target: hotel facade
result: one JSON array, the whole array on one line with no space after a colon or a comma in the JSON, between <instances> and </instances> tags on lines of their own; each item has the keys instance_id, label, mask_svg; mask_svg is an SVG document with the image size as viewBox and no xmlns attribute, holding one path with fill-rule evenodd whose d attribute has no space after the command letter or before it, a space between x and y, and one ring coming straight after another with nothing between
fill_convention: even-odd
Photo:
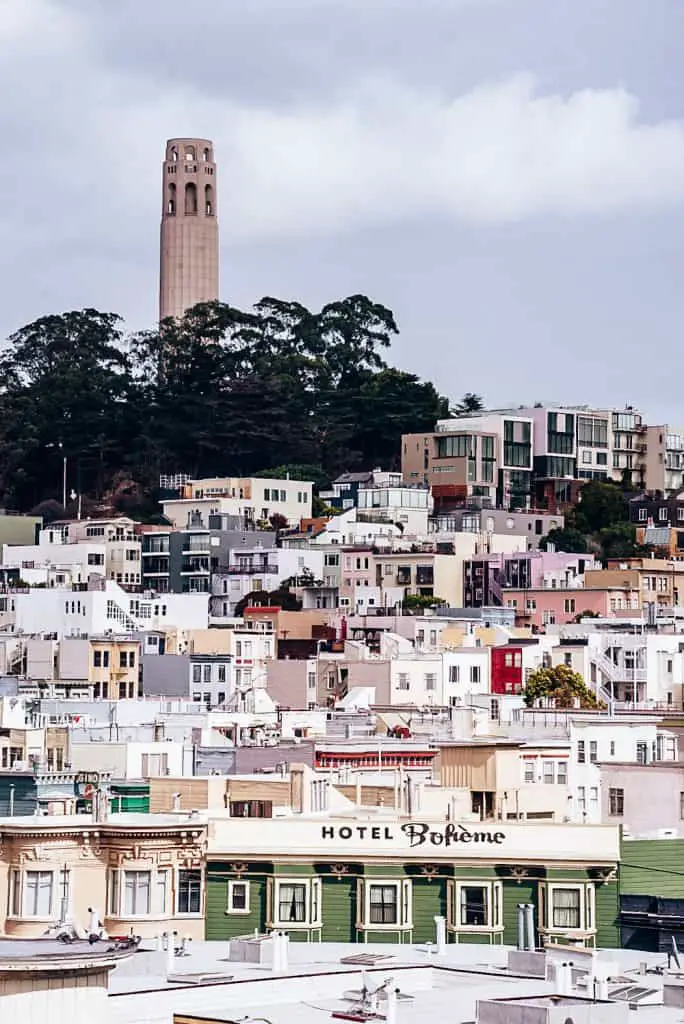
<instances>
[{"instance_id":1,"label":"hotel facade","mask_svg":"<svg viewBox=\"0 0 684 1024\"><path fill-rule=\"evenodd\" d=\"M496 822L457 823L375 815L355 818L213 819L209 826L206 866L206 939L222 940L275 928L286 930L292 939L350 942L434 942L436 916L445 917L448 941L515 945L519 905L533 906L536 943L559 942L613 947L619 944L619 902L618 891L619 833L617 827Z\"/></svg>"}]
</instances>

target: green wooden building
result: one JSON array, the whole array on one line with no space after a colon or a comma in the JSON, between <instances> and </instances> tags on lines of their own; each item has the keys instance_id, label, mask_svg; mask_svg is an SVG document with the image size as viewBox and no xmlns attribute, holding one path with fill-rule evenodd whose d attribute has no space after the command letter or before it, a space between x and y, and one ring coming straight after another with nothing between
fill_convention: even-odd
<instances>
[{"instance_id":1,"label":"green wooden building","mask_svg":"<svg viewBox=\"0 0 684 1024\"><path fill-rule=\"evenodd\" d=\"M624 839L621 845L620 884L620 909L621 943L624 947L651 951L670 952L673 936L680 950L684 949L684 838L657 838L653 839Z\"/></svg>"},{"instance_id":2,"label":"green wooden building","mask_svg":"<svg viewBox=\"0 0 684 1024\"><path fill-rule=\"evenodd\" d=\"M206 880L206 938L219 940L280 927L294 939L351 942L423 942L435 940L435 916L445 917L448 942L516 944L518 904L532 904L537 941L567 941L583 945L617 946L620 937L617 871L620 838L614 826L416 822L395 818L315 819L296 816L282 819L223 819L214 822L207 855Z\"/></svg>"}]
</instances>

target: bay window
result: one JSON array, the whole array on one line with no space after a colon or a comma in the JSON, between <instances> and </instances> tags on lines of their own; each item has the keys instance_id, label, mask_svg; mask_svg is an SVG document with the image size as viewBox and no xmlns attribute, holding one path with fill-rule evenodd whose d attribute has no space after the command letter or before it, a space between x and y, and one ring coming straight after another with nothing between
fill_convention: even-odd
<instances>
[{"instance_id":1,"label":"bay window","mask_svg":"<svg viewBox=\"0 0 684 1024\"><path fill-rule=\"evenodd\" d=\"M467 931L498 932L503 930L502 901L502 883L497 882L473 880L465 882L454 882L450 901L451 905L450 926L453 931Z\"/></svg>"},{"instance_id":2,"label":"bay window","mask_svg":"<svg viewBox=\"0 0 684 1024\"><path fill-rule=\"evenodd\" d=\"M540 887L540 929L547 933L591 933L595 931L595 892L593 883L579 883L561 882L557 884L548 883Z\"/></svg>"},{"instance_id":3,"label":"bay window","mask_svg":"<svg viewBox=\"0 0 684 1024\"><path fill-rule=\"evenodd\" d=\"M53 917L54 890L54 872L50 870L33 870L23 871L16 869L12 871L11 888L11 910L12 916L26 918L32 917L47 919Z\"/></svg>"},{"instance_id":4,"label":"bay window","mask_svg":"<svg viewBox=\"0 0 684 1024\"><path fill-rule=\"evenodd\" d=\"M321 928L321 881L317 878L305 879L293 878L291 879L273 879L273 898L271 902L274 927L291 928Z\"/></svg>"},{"instance_id":5,"label":"bay window","mask_svg":"<svg viewBox=\"0 0 684 1024\"><path fill-rule=\"evenodd\" d=\"M360 920L358 926L361 931L406 931L412 928L412 888L410 880L387 879L367 880L359 881L362 889L359 900L360 912Z\"/></svg>"},{"instance_id":6,"label":"bay window","mask_svg":"<svg viewBox=\"0 0 684 1024\"><path fill-rule=\"evenodd\" d=\"M152 870L146 869L142 870L114 869L110 871L108 882L108 915L117 918L156 916L162 916L168 913L169 899L169 873L168 869Z\"/></svg>"}]
</instances>

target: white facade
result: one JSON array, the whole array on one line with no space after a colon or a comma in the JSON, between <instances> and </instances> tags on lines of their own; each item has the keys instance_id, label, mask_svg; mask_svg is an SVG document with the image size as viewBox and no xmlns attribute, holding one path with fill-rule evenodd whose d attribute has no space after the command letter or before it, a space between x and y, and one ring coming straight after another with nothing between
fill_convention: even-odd
<instances>
[{"instance_id":1,"label":"white facade","mask_svg":"<svg viewBox=\"0 0 684 1024\"><path fill-rule=\"evenodd\" d=\"M398 524L402 535L427 536L428 524L428 516L432 506L432 502L429 489L421 487L404 485L382 486L363 487L359 489L357 497L358 514L361 519L368 516L391 523Z\"/></svg>"},{"instance_id":2,"label":"white facade","mask_svg":"<svg viewBox=\"0 0 684 1024\"><path fill-rule=\"evenodd\" d=\"M633 764L660 761L676 761L678 756L677 738L671 733L659 733L657 724L653 721L607 718L601 721L594 719L583 720L578 718L570 721L570 744L571 752L568 781L571 794L569 814L573 821L595 824L601 822L600 764L609 766L611 762Z\"/></svg>"},{"instance_id":3,"label":"white facade","mask_svg":"<svg viewBox=\"0 0 684 1024\"><path fill-rule=\"evenodd\" d=\"M249 523L266 522L274 515L283 516L292 527L298 525L301 519L311 517L312 503L312 483L308 481L286 480L263 478L212 478L191 481L183 489L183 497L162 502L164 514L175 526L184 528L189 525L208 525L207 516L213 513L236 516Z\"/></svg>"},{"instance_id":4,"label":"white facade","mask_svg":"<svg viewBox=\"0 0 684 1024\"><path fill-rule=\"evenodd\" d=\"M57 637L113 633L126 633L171 627L191 629L207 628L208 622L208 594L166 594L151 598L128 594L114 582L107 581L103 588L95 590L37 589L14 594L14 632L27 634L56 633Z\"/></svg>"}]
</instances>

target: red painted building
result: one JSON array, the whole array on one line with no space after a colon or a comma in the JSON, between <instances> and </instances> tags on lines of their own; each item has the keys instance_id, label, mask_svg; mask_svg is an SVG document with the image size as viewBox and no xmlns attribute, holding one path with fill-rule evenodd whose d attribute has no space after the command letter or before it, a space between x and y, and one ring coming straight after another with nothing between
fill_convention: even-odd
<instances>
[{"instance_id":1,"label":"red painted building","mask_svg":"<svg viewBox=\"0 0 684 1024\"><path fill-rule=\"evenodd\" d=\"M521 645L508 644L491 649L491 693L500 695L521 693L524 685L523 652Z\"/></svg>"}]
</instances>

